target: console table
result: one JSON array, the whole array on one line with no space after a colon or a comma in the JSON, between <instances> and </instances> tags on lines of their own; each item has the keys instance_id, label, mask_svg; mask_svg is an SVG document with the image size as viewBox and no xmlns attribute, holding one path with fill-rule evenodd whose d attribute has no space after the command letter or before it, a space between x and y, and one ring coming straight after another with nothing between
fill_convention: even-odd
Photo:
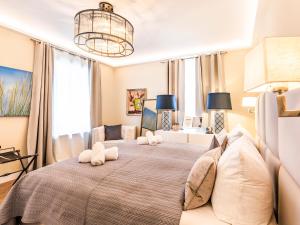
<instances>
[{"instance_id":1,"label":"console table","mask_svg":"<svg viewBox=\"0 0 300 225\"><path fill-rule=\"evenodd\" d=\"M4 164L16 161L19 161L22 169L7 173L0 175L0 177L2 177L10 175L16 173L20 173L17 178L13 183L14 185L23 174L24 173L28 173L28 169L36 159L38 155L39 154L30 155L26 155L22 156L20 153L20 150L16 150L14 147L2 149L0 148L0 164ZM23 162L24 159L29 159L29 161L27 165L26 166Z\"/></svg>"},{"instance_id":2,"label":"console table","mask_svg":"<svg viewBox=\"0 0 300 225\"><path fill-rule=\"evenodd\" d=\"M164 141L166 142L173 143L183 143L198 144L203 146L207 148L207 149L211 149L215 147L215 135L213 134L206 134L205 129L201 129L201 128L196 129L190 128L191 129L186 129L175 131L172 130L168 131L160 130L155 131L155 134L160 135L162 136Z\"/></svg>"}]
</instances>

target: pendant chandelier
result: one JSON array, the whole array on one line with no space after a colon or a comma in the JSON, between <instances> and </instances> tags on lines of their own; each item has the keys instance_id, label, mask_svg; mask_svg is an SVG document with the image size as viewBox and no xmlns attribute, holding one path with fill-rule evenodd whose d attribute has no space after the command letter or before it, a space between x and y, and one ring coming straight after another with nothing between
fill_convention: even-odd
<instances>
[{"instance_id":1,"label":"pendant chandelier","mask_svg":"<svg viewBox=\"0 0 300 225\"><path fill-rule=\"evenodd\" d=\"M75 15L74 20L75 26L74 37L74 41L77 46L85 51L102 56L113 57L122 57L127 56L132 54L134 50L133 45L133 37L134 29L132 25L128 20L121 16L113 12L113 6L106 2L100 2L99 9L87 9L79 12Z\"/></svg>"}]
</instances>

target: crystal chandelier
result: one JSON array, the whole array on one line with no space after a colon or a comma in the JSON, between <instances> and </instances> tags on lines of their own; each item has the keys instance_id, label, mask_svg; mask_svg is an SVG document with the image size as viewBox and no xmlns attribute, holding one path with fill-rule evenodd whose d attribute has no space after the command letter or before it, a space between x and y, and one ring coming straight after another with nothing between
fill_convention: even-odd
<instances>
[{"instance_id":1,"label":"crystal chandelier","mask_svg":"<svg viewBox=\"0 0 300 225\"><path fill-rule=\"evenodd\" d=\"M75 25L74 36L74 41L77 46L82 49L88 52L103 56L112 57L122 57L127 56L132 54L134 50L133 45L133 37L134 29L132 25L128 20L121 16L113 12L113 6L106 2L100 2L99 9L87 9L79 12L75 15L74 20Z\"/></svg>"}]
</instances>

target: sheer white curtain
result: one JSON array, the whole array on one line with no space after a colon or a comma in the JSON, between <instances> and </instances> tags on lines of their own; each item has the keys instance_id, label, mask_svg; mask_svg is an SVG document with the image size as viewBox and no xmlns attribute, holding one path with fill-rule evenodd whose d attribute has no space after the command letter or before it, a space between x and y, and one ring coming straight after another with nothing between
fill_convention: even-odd
<instances>
[{"instance_id":1,"label":"sheer white curtain","mask_svg":"<svg viewBox=\"0 0 300 225\"><path fill-rule=\"evenodd\" d=\"M53 136L56 137L63 135L71 135L90 131L90 81L89 62L81 57L75 56L65 52L56 50L54 52L53 98Z\"/></svg>"},{"instance_id":2,"label":"sheer white curtain","mask_svg":"<svg viewBox=\"0 0 300 225\"><path fill-rule=\"evenodd\" d=\"M87 148L88 144L90 128L90 70L89 61L77 56L58 50L54 50L54 60L53 83L53 98L52 105L53 125L54 155L55 160L58 161L64 160L78 155L83 150Z\"/></svg>"}]
</instances>

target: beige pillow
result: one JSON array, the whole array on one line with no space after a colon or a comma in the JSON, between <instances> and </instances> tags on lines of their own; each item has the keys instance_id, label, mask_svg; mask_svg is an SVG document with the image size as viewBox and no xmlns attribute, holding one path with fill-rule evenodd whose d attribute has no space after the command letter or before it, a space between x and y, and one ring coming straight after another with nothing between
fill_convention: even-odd
<instances>
[{"instance_id":1,"label":"beige pillow","mask_svg":"<svg viewBox=\"0 0 300 225\"><path fill-rule=\"evenodd\" d=\"M212 204L214 212L218 219L234 225L267 225L269 222L272 215L273 206L272 183L268 170L261 156L249 138L245 135L244 135L229 146L222 155L218 163L217 170L217 175L212 196Z\"/></svg>"},{"instance_id":2,"label":"beige pillow","mask_svg":"<svg viewBox=\"0 0 300 225\"><path fill-rule=\"evenodd\" d=\"M219 147L214 149L207 152L198 159L195 163L191 170L186 183L185 188L185 197L184 202L183 209L186 210L197 208L207 203L211 196L211 195L215 181L217 164L218 160L221 155L222 149L223 148Z\"/></svg>"}]
</instances>

